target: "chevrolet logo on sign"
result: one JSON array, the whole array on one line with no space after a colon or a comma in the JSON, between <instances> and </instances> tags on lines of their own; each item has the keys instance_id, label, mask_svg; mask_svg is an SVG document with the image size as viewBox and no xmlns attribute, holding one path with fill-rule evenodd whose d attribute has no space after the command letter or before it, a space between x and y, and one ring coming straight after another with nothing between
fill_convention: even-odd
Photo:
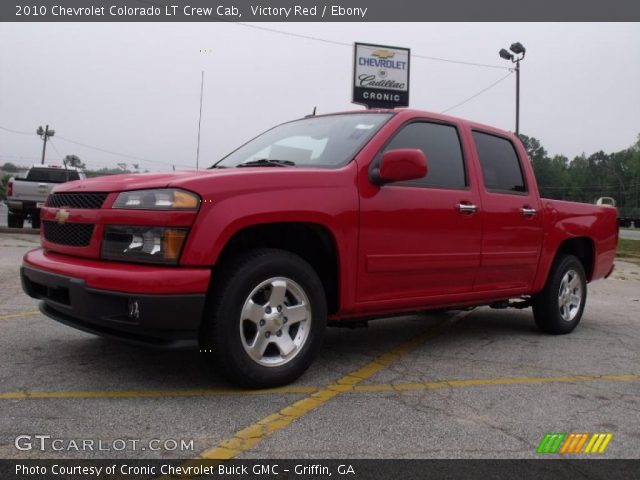
<instances>
[{"instance_id":1,"label":"chevrolet logo on sign","mask_svg":"<svg viewBox=\"0 0 640 480\"><path fill-rule=\"evenodd\" d=\"M381 49L377 49L371 53L371 56L377 57L382 59L386 59L391 58L395 56L395 52L389 51L391 50Z\"/></svg>"},{"instance_id":2,"label":"chevrolet logo on sign","mask_svg":"<svg viewBox=\"0 0 640 480\"><path fill-rule=\"evenodd\" d=\"M61 209L56 212L55 219L55 221L59 224L64 224L67 220L68 219L70 214L68 210Z\"/></svg>"}]
</instances>

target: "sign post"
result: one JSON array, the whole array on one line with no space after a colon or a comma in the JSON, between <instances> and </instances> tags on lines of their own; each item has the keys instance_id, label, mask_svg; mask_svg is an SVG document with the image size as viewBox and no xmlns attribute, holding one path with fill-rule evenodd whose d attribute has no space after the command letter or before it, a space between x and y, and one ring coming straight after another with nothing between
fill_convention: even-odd
<instances>
[{"instance_id":1,"label":"sign post","mask_svg":"<svg viewBox=\"0 0 640 480\"><path fill-rule=\"evenodd\" d=\"M409 105L410 49L406 48L360 43L354 43L354 66L352 103L364 105L368 108L386 108L405 107Z\"/></svg>"}]
</instances>

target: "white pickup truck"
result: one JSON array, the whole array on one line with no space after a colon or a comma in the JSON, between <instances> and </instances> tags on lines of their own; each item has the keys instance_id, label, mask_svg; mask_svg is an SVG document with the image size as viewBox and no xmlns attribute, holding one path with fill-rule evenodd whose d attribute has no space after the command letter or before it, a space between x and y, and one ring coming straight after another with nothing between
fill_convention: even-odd
<instances>
[{"instance_id":1,"label":"white pickup truck","mask_svg":"<svg viewBox=\"0 0 640 480\"><path fill-rule=\"evenodd\" d=\"M23 228L24 220L29 216L33 228L40 228L40 209L44 204L51 189L57 184L75 180L84 179L85 175L75 168L53 165L34 165L29 170L24 178L10 178L7 187L7 202L8 210L7 225L11 228Z\"/></svg>"}]
</instances>

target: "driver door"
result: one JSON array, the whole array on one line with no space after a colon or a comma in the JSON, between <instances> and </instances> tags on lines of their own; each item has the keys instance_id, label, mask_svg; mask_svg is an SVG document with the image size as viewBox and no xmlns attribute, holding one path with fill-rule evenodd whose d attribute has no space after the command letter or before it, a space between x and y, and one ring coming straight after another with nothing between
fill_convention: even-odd
<instances>
[{"instance_id":1,"label":"driver door","mask_svg":"<svg viewBox=\"0 0 640 480\"><path fill-rule=\"evenodd\" d=\"M361 196L357 302L382 302L403 299L414 299L404 303L408 306L430 297L465 293L472 291L475 278L480 265L481 237L480 215L474 208L480 207L477 189L470 189L468 171L458 130L454 125L419 120L400 127L375 160L379 162L384 151L400 148L419 148L425 153L428 168L426 176L418 180L386 184L375 190L374 195Z\"/></svg>"}]
</instances>

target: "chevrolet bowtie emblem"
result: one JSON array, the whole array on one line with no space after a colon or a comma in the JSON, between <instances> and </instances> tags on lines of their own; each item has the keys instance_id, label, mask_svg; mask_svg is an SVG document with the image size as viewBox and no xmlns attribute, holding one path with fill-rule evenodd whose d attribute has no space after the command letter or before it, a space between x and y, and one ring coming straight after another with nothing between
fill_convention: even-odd
<instances>
[{"instance_id":1,"label":"chevrolet bowtie emblem","mask_svg":"<svg viewBox=\"0 0 640 480\"><path fill-rule=\"evenodd\" d=\"M55 221L60 224L64 224L67 220L68 219L70 214L68 210L61 209L56 212L55 219Z\"/></svg>"},{"instance_id":2,"label":"chevrolet bowtie emblem","mask_svg":"<svg viewBox=\"0 0 640 480\"><path fill-rule=\"evenodd\" d=\"M374 56L383 59L391 58L395 56L395 52L390 51L385 49L377 49L371 53L371 56Z\"/></svg>"}]
</instances>

